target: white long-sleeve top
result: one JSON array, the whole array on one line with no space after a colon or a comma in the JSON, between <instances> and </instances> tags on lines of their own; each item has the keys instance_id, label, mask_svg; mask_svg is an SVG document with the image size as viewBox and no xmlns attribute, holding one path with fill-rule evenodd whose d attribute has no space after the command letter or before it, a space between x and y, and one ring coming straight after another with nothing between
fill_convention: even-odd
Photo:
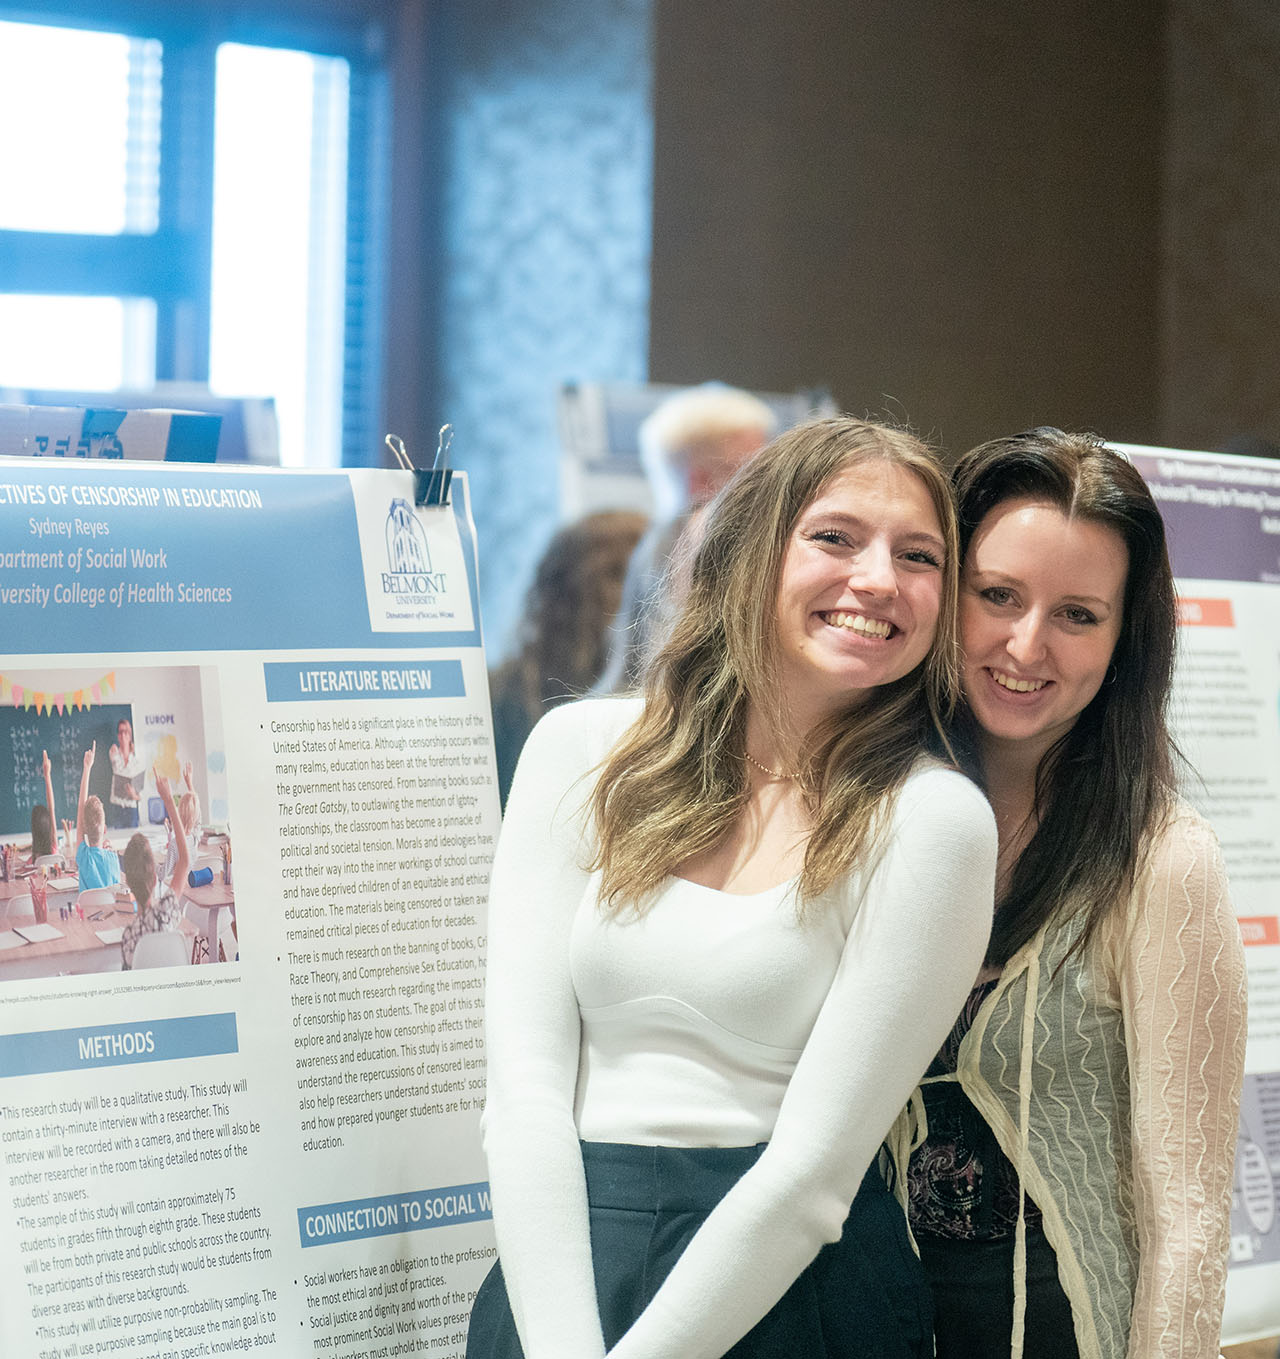
<instances>
[{"instance_id":1,"label":"white long-sleeve top","mask_svg":"<svg viewBox=\"0 0 1280 1359\"><path fill-rule=\"evenodd\" d=\"M527 1359L601 1359L604 1348L595 1295L580 1137L651 1145L732 1146L769 1142L759 1159L708 1217L648 1306L610 1353L618 1359L716 1359L768 1312L826 1242L837 1239L864 1172L957 1014L981 965L991 923L996 847L994 819L978 789L955 773L924 761L905 784L874 860L797 918L791 884L745 897L672 879L644 917L606 918L597 907L598 879L582 866L591 857L592 831L585 810L594 769L639 711L632 700L589 700L555 709L534 728L515 775L493 871L486 1004L489 1074L483 1130L503 1275Z\"/></svg>"}]
</instances>

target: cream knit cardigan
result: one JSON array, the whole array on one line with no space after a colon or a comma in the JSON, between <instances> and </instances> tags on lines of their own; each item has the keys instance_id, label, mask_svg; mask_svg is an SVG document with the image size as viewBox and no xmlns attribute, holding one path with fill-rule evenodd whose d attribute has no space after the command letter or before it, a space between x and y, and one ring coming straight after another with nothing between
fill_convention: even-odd
<instances>
[{"instance_id":1,"label":"cream knit cardigan","mask_svg":"<svg viewBox=\"0 0 1280 1359\"><path fill-rule=\"evenodd\" d=\"M1080 1359L1213 1359L1219 1352L1239 1097L1243 1076L1246 1030L1245 957L1216 838L1205 820L1181 803L1150 847L1129 903L1106 918L1088 949L1065 961L1083 921L1048 927L1011 959L960 1048L957 1077L1014 1164L1026 1191L1043 1210L1045 1230L1058 1256L1060 1280L1071 1302ZM1026 1286L1019 1252L1012 1356L1023 1353L1020 1318Z\"/></svg>"}]
</instances>

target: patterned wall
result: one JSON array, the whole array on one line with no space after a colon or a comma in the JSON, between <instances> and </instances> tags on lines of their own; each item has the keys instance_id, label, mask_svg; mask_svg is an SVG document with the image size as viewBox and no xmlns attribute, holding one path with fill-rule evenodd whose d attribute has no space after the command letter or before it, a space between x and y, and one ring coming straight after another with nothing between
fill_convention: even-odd
<instances>
[{"instance_id":1,"label":"patterned wall","mask_svg":"<svg viewBox=\"0 0 1280 1359\"><path fill-rule=\"evenodd\" d=\"M1163 442L1176 446L1212 449L1236 435L1261 435L1280 443L1280 139L1276 76L1280 69L1280 7L1272 0L1170 0L1164 251Z\"/></svg>"},{"instance_id":2,"label":"patterned wall","mask_svg":"<svg viewBox=\"0 0 1280 1359\"><path fill-rule=\"evenodd\" d=\"M455 427L454 460L471 478L479 539L482 610L490 663L505 651L531 571L557 520L556 390L564 379L644 380L647 354L652 146L650 0L599 0L588 6L561 0L457 0L446 8L436 63L442 95L440 295L437 372L441 411Z\"/></svg>"}]
</instances>

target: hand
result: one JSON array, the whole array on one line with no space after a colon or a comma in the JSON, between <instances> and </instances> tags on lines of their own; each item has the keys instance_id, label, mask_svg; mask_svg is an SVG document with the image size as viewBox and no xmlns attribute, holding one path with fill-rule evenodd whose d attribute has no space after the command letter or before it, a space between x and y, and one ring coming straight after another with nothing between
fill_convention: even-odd
<instances>
[{"instance_id":1,"label":"hand","mask_svg":"<svg viewBox=\"0 0 1280 1359\"><path fill-rule=\"evenodd\" d=\"M189 760L182 764L182 771L183 777L188 789L194 790L193 775L193 762Z\"/></svg>"},{"instance_id":2,"label":"hand","mask_svg":"<svg viewBox=\"0 0 1280 1359\"><path fill-rule=\"evenodd\" d=\"M96 739L91 748L85 752L83 759L83 766L84 772L88 773L92 768L94 764L96 755Z\"/></svg>"},{"instance_id":3,"label":"hand","mask_svg":"<svg viewBox=\"0 0 1280 1359\"><path fill-rule=\"evenodd\" d=\"M46 778L50 775L51 769L51 763L47 754L47 749L42 752L42 773Z\"/></svg>"},{"instance_id":4,"label":"hand","mask_svg":"<svg viewBox=\"0 0 1280 1359\"><path fill-rule=\"evenodd\" d=\"M171 786L167 777L163 775L153 771L158 794L166 802L171 799ZM137 798L138 794L134 791L134 797Z\"/></svg>"}]
</instances>

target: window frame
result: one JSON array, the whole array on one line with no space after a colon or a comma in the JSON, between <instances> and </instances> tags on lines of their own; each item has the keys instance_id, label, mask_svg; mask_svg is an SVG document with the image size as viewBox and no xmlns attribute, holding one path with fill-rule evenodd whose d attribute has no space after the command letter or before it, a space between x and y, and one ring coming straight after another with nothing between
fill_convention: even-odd
<instances>
[{"instance_id":1,"label":"window frame","mask_svg":"<svg viewBox=\"0 0 1280 1359\"><path fill-rule=\"evenodd\" d=\"M0 2L0 20L123 34L131 38L158 40L162 46L160 181L157 229L149 234L96 235L0 229L0 278L11 293L151 298L156 308L156 381L208 384L210 351L216 54L223 42L280 48L345 59L350 71L347 172L347 234L343 334L342 465L365 465L374 458L381 392L381 288L386 245L385 192L389 88L384 26L375 18L327 9L288 18L243 6L228 15L216 4L155 5L101 0L91 9L62 0L31 0L19 6Z\"/></svg>"}]
</instances>

